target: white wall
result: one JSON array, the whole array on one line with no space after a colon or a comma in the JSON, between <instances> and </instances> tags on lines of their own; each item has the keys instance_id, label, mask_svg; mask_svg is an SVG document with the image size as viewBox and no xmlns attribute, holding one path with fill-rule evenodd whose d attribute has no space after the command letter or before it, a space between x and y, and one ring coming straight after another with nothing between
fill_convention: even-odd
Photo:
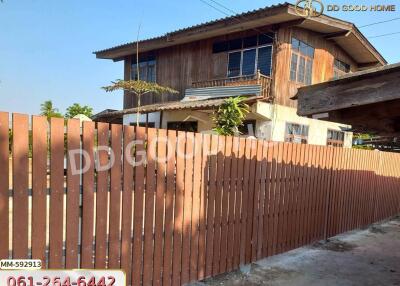
<instances>
[{"instance_id":1,"label":"white wall","mask_svg":"<svg viewBox=\"0 0 400 286\"><path fill-rule=\"evenodd\" d=\"M342 124L297 116L296 109L284 106L271 104L259 101L251 107L252 111L249 115L247 119L251 119L256 120L256 125L255 136L259 138L275 141L284 141L285 138L286 122L308 125L309 127L308 143L318 145L326 145L327 141L327 133L329 129L341 131L344 129L350 129L349 125ZM178 110L174 111L164 111L162 115L162 123L160 126L160 112L149 113L148 122L154 122L156 128L160 128L167 129L167 122L180 121L198 121L198 132L212 133L213 124L210 113L186 110ZM352 147L352 132L345 132L345 138L344 147ZM136 122L136 114L124 116L124 124L128 125ZM146 122L146 115L140 115L140 122Z\"/></svg>"},{"instance_id":2,"label":"white wall","mask_svg":"<svg viewBox=\"0 0 400 286\"><path fill-rule=\"evenodd\" d=\"M266 120L263 124L264 132L265 136L263 138L274 141L284 141L285 137L286 125L287 122L300 124L309 126L308 143L318 145L326 145L328 129L342 131L350 128L351 126L343 124L320 120L297 116L296 109L284 106L262 102L258 102L255 111L259 114L271 120ZM345 132L345 138L344 147L352 147L352 132Z\"/></svg>"}]
</instances>

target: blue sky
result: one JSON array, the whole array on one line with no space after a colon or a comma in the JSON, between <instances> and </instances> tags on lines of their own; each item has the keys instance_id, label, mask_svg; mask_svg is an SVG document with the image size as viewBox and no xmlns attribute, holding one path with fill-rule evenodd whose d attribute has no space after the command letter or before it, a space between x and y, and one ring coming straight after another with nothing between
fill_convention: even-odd
<instances>
[{"instance_id":1,"label":"blue sky","mask_svg":"<svg viewBox=\"0 0 400 286\"><path fill-rule=\"evenodd\" d=\"M96 112L109 108L122 109L122 93L106 93L99 88L124 75L122 62L115 63L111 61L96 59L92 52L135 40L139 23L141 23L141 39L156 36L174 30L225 16L198 0L155 0L151 1L125 0L5 0L0 5L0 110L33 114L39 113L40 103L50 98L62 113L70 105L76 102L92 106ZM400 5L396 5L397 12L332 12L327 14L355 23L359 26L379 21L400 17ZM400 62L400 34L371 39L371 41L390 63ZM241 0L217 0L222 4L237 12L242 12L282 2L283 1ZM400 20L360 29L367 37L400 31ZM365 5L378 4L398 4L398 0L364 0L357 2ZM335 4L340 5L350 3L346 1L325 1L324 4Z\"/></svg>"}]
</instances>

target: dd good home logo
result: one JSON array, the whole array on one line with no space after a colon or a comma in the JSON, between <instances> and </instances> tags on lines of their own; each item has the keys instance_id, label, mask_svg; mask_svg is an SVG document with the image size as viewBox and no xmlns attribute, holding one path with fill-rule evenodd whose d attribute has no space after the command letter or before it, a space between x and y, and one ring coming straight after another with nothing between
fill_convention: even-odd
<instances>
[{"instance_id":1,"label":"dd good home logo","mask_svg":"<svg viewBox=\"0 0 400 286\"><path fill-rule=\"evenodd\" d=\"M324 8L324 7L323 3L319 0L298 0L295 5L296 13L301 16L308 18L309 17L317 17L323 14Z\"/></svg>"}]
</instances>

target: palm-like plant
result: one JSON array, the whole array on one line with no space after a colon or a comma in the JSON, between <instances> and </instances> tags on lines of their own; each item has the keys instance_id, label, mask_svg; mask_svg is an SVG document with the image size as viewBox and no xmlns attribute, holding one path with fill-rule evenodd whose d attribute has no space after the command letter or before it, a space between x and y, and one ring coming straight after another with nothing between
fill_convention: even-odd
<instances>
[{"instance_id":1,"label":"palm-like plant","mask_svg":"<svg viewBox=\"0 0 400 286\"><path fill-rule=\"evenodd\" d=\"M41 112L41 115L46 116L48 120L49 119L52 117L56 117L60 118L63 117L62 115L57 108L54 107L53 104L51 100L48 100L41 104L41 109L40 107Z\"/></svg>"},{"instance_id":2,"label":"palm-like plant","mask_svg":"<svg viewBox=\"0 0 400 286\"><path fill-rule=\"evenodd\" d=\"M239 127L243 125L243 121L246 117L249 112L249 106L244 102L245 98L243 97L231 97L224 101L213 115L213 119L215 126L214 130L220 135L231 135L239 134L238 126Z\"/></svg>"},{"instance_id":3,"label":"palm-like plant","mask_svg":"<svg viewBox=\"0 0 400 286\"><path fill-rule=\"evenodd\" d=\"M139 119L141 103L141 97L146 94L150 93L157 94L167 93L174 94L178 93L177 91L171 88L158 85L157 83L142 81L144 80L116 80L109 86L102 87L107 92L111 92L117 90L123 90L136 95L138 99L138 110L136 118L137 120L137 126L139 126Z\"/></svg>"}]
</instances>

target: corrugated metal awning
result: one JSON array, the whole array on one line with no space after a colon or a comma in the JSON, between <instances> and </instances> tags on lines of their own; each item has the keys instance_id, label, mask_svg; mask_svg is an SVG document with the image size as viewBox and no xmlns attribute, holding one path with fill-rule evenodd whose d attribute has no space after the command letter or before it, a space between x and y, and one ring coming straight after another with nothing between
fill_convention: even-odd
<instances>
[{"instance_id":1,"label":"corrugated metal awning","mask_svg":"<svg viewBox=\"0 0 400 286\"><path fill-rule=\"evenodd\" d=\"M185 97L181 100L184 102L189 101L202 100L206 100L214 98L234 97L239 96L261 96L261 85L237 85L233 86L222 86L199 88L190 88L185 90Z\"/></svg>"},{"instance_id":2,"label":"corrugated metal awning","mask_svg":"<svg viewBox=\"0 0 400 286\"><path fill-rule=\"evenodd\" d=\"M133 108L101 114L99 117L104 118L110 118L119 117L130 114L142 113L148 113L160 111L179 110L206 110L213 109L221 105L227 98L218 98L214 99L191 101L176 101L172 102L160 103L149 105L143 106L139 108ZM262 97L258 96L253 96L245 99L245 102L253 102Z\"/></svg>"}]
</instances>

